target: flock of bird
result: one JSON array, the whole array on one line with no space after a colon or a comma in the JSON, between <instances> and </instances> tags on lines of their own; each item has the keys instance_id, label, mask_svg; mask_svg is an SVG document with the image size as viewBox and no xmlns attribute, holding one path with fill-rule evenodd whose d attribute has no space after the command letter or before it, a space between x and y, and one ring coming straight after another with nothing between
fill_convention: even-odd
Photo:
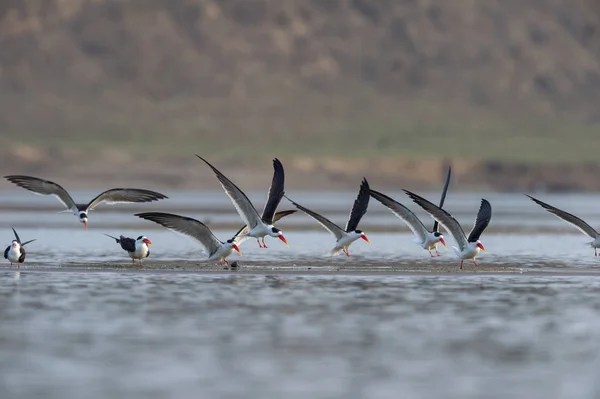
<instances>
[{"instance_id":1,"label":"flock of bird","mask_svg":"<svg viewBox=\"0 0 600 399\"><path fill-rule=\"evenodd\" d=\"M386 207L409 227L415 236L414 242L433 255L432 250L440 257L437 247L440 243L446 248L445 236L438 230L441 225L457 244L454 250L460 261L460 270L465 260L472 260L477 267L476 258L481 251L486 251L480 239L482 234L489 224L492 216L491 204L486 199L482 199L473 228L467 236L456 219L443 208L451 177L451 168L448 172L438 206L409 190L402 190L435 220L431 231L413 212L399 202L380 192L370 189L367 179L363 179L344 229L323 216L297 203L285 195L284 186L285 177L282 163L277 159L273 160L274 172L266 203L261 214L241 189L203 157L195 155L211 168L245 224L230 238L225 241L219 240L204 223L190 217L161 212L144 212L133 215L196 239L205 249L206 260L229 264L227 258L235 251L242 255L239 246L248 239L255 238L260 248L267 248L265 237L269 236L281 240L287 247L288 243L281 230L273 225L278 220L299 210L314 219L335 237L335 244L330 254L335 255L343 251L348 257L350 245L359 239L370 242L364 232L357 228L366 211L371 197ZM100 204L131 203L144 203L167 199L166 195L150 190L130 188L115 188L103 192L87 203L76 203L67 191L57 183L35 177L20 175L4 176L10 182L35 194L55 196L67 208L62 212L72 212L87 229L89 212ZM597 249L600 245L600 234L580 218L527 195L533 201L551 213L572 225L594 240L590 243L598 257ZM142 260L150 255L149 246L153 243L145 236L140 236L136 239L122 236L118 238L105 234L116 241L135 263L136 258L142 266ZM36 239L23 242L13 227L15 239L5 250L4 256L10 263L11 267L15 263L20 267L26 256L24 247ZM284 197L298 209L277 212L277 208Z\"/></svg>"}]
</instances>

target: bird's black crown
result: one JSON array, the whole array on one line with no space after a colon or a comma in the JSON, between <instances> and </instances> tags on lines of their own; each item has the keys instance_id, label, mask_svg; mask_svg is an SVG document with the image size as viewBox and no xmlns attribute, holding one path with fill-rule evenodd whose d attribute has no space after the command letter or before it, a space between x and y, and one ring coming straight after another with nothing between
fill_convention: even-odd
<instances>
[{"instance_id":1,"label":"bird's black crown","mask_svg":"<svg viewBox=\"0 0 600 399\"><path fill-rule=\"evenodd\" d=\"M87 218L87 214L86 213L82 213L79 215L80 219Z\"/></svg>"},{"instance_id":2,"label":"bird's black crown","mask_svg":"<svg viewBox=\"0 0 600 399\"><path fill-rule=\"evenodd\" d=\"M362 231L357 229L358 230L353 231L357 234L363 234L363 232Z\"/></svg>"},{"instance_id":3,"label":"bird's black crown","mask_svg":"<svg viewBox=\"0 0 600 399\"><path fill-rule=\"evenodd\" d=\"M436 232L433 233L435 237L439 237L443 235L441 233L436 231Z\"/></svg>"},{"instance_id":4,"label":"bird's black crown","mask_svg":"<svg viewBox=\"0 0 600 399\"><path fill-rule=\"evenodd\" d=\"M277 232L278 234L281 230L275 227L272 227L272 232L277 234Z\"/></svg>"}]
</instances>

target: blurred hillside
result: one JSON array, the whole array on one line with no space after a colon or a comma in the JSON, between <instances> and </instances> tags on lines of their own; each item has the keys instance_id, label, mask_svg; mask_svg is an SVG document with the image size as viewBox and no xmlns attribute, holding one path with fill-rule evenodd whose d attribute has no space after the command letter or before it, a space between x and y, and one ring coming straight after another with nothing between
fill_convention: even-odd
<instances>
[{"instance_id":1,"label":"blurred hillside","mask_svg":"<svg viewBox=\"0 0 600 399\"><path fill-rule=\"evenodd\" d=\"M0 4L0 126L3 160L13 172L40 171L68 174L63 165L83 162L101 176L100 169L116 175L135 161L139 170L148 170L151 160L170 163L169 179L186 165L198 166L189 154L198 152L231 165L241 159L268 160L274 156L291 159L311 174L320 169L335 179L345 168L305 164L332 156L342 159L422 159L426 162L461 161L466 174L475 167L481 170L472 185L485 184L494 188L507 188L507 183L490 183L490 176L501 179L508 174L526 180L509 188L533 187L541 177L538 162L557 162L567 188L600 189L600 182L575 182L561 165L584 165L592 176L596 171L600 92L600 3L593 0L128 0L3 0ZM404 173L416 181L437 181L437 167L434 175L414 176L414 170ZM386 167L376 166L393 181L401 165ZM553 173L546 172L548 184L560 185ZM524 169L538 171L524 177Z\"/></svg>"}]
</instances>

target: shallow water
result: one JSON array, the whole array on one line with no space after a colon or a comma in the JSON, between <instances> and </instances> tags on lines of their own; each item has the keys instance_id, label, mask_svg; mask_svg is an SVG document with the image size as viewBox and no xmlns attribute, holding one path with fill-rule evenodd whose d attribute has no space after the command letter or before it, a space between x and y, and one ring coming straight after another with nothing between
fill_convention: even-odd
<instances>
[{"instance_id":1,"label":"shallow water","mask_svg":"<svg viewBox=\"0 0 600 399\"><path fill-rule=\"evenodd\" d=\"M269 249L260 249L252 239L242 245L243 256L231 256L243 266L241 272L188 272L145 270L115 270L115 265L130 264L125 254L115 242L101 234L147 235L154 243L148 265L178 264L201 259L199 244L131 215L137 211L158 210L190 215L215 226L216 236L229 239L240 221L221 192L170 194L172 202L99 208L92 214L88 233L71 214L59 214L56 200L13 191L0 195L0 241L8 245L13 238L9 226L14 225L23 240L39 239L28 246L28 258L21 272L0 269L0 398L138 398L429 398L433 397L456 398L594 398L600 394L597 377L600 336L600 261L586 245L591 240L518 194L464 194L449 196L446 208L470 229L481 196L490 199L495 213L489 230L481 237L488 251L478 258L480 265L509 273L476 275L473 268L460 273L451 247L435 259L412 243L412 234L390 213L374 201L362 224L372 244L358 240L351 248L352 257L327 257L334 239L323 231L304 215L293 215L280 222L291 248L275 239L267 239ZM343 224L356 193L295 194L293 198ZM539 198L574 212L595 226L600 226L600 213L596 211L600 195L543 196ZM393 273L397 265L420 267L437 273L414 275ZM378 272L350 275L342 271L378 268ZM106 270L73 270L91 264L106 265ZM251 198L261 205L265 193L251 193ZM404 203L430 223L429 219L405 199ZM441 265L453 274L438 274ZM571 271L587 273L583 275L560 275ZM325 269L334 275L318 274Z\"/></svg>"},{"instance_id":2,"label":"shallow water","mask_svg":"<svg viewBox=\"0 0 600 399\"><path fill-rule=\"evenodd\" d=\"M130 398L400 398L481 398L521 397L526 398L591 398L600 395L597 377L600 336L600 279L596 277L490 276L343 276L205 275L201 274L109 272L92 273L9 271L0 274L0 338L0 398L105 398L109 397Z\"/></svg>"}]
</instances>

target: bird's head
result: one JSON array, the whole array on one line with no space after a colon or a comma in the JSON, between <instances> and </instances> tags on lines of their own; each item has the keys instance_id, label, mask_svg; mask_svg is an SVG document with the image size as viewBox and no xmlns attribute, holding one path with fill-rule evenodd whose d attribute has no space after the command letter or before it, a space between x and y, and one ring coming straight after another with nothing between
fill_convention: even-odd
<instances>
[{"instance_id":1,"label":"bird's head","mask_svg":"<svg viewBox=\"0 0 600 399\"><path fill-rule=\"evenodd\" d=\"M441 233L436 231L436 232L433 233L434 237L445 247L446 247L446 244L443 235Z\"/></svg>"},{"instance_id":2,"label":"bird's head","mask_svg":"<svg viewBox=\"0 0 600 399\"><path fill-rule=\"evenodd\" d=\"M278 238L287 246L289 247L289 246L281 230L273 226L270 226L270 228L269 235L273 237Z\"/></svg>"},{"instance_id":3,"label":"bird's head","mask_svg":"<svg viewBox=\"0 0 600 399\"><path fill-rule=\"evenodd\" d=\"M240 255L242 255L241 251L237 245L234 241L234 239L229 239L228 241L227 239L227 244L229 244L232 248L234 250Z\"/></svg>"},{"instance_id":4,"label":"bird's head","mask_svg":"<svg viewBox=\"0 0 600 399\"><path fill-rule=\"evenodd\" d=\"M476 242L476 246L485 252L486 252L486 250L480 240L477 240Z\"/></svg>"},{"instance_id":5,"label":"bird's head","mask_svg":"<svg viewBox=\"0 0 600 399\"><path fill-rule=\"evenodd\" d=\"M147 245L153 245L153 244L147 237L142 235L143 236L139 236L136 241Z\"/></svg>"},{"instance_id":6,"label":"bird's head","mask_svg":"<svg viewBox=\"0 0 600 399\"><path fill-rule=\"evenodd\" d=\"M88 226L87 223L88 220L87 213L82 211L78 213L79 219L79 221L85 225L86 231Z\"/></svg>"},{"instance_id":7,"label":"bird's head","mask_svg":"<svg viewBox=\"0 0 600 399\"><path fill-rule=\"evenodd\" d=\"M19 241L13 240L12 243L12 247L16 249L21 245L17 242Z\"/></svg>"},{"instance_id":8,"label":"bird's head","mask_svg":"<svg viewBox=\"0 0 600 399\"><path fill-rule=\"evenodd\" d=\"M361 238L366 241L366 242L370 244L370 242L369 240L363 231L359 230L354 230L353 233L359 237L356 238Z\"/></svg>"}]
</instances>

